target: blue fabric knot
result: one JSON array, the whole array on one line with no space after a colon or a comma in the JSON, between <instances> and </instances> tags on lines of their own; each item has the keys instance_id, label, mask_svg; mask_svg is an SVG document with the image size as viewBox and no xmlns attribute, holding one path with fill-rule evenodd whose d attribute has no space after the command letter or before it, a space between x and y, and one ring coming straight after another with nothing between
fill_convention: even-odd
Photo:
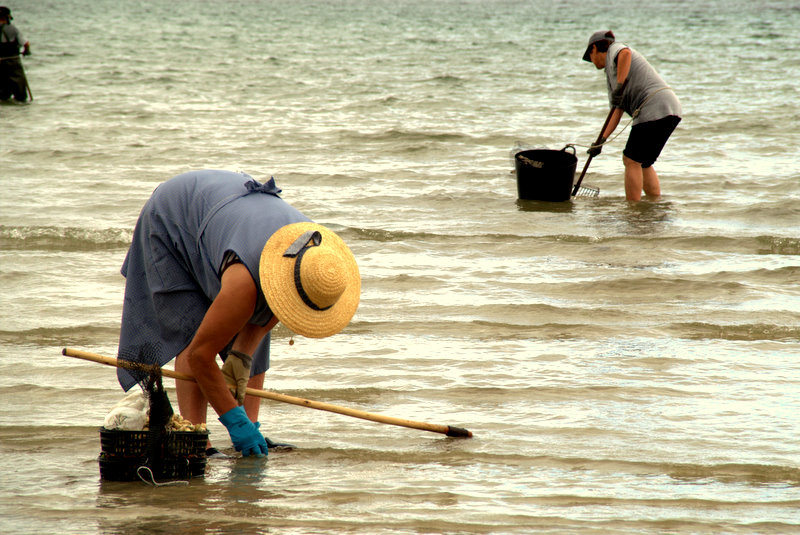
<instances>
[{"instance_id":1,"label":"blue fabric knot","mask_svg":"<svg viewBox=\"0 0 800 535\"><path fill-rule=\"evenodd\" d=\"M248 191L247 194L256 193L262 193L271 194L277 196L282 190L278 188L273 177L271 177L266 183L262 184L258 182L254 179L244 184L244 185Z\"/></svg>"}]
</instances>

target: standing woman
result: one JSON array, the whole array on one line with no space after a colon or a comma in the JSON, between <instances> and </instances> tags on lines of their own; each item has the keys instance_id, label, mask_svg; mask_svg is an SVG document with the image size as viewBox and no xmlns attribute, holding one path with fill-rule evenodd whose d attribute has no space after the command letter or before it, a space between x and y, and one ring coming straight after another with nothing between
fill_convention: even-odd
<instances>
[{"instance_id":1,"label":"standing woman","mask_svg":"<svg viewBox=\"0 0 800 535\"><path fill-rule=\"evenodd\" d=\"M610 103L614 111L608 125L601 134L601 143L590 148L587 152L593 156L600 154L603 144L618 126L623 110L633 118L631 131L623 155L625 170L625 188L627 201L637 201L641 199L642 189L647 196L655 197L660 196L661 192L658 176L653 166L670 136L681 120L682 109L679 100L672 90L642 55L626 45L616 42L612 30L596 31L590 38L583 59L594 64L597 69L605 71ZM626 79L628 83L622 92L622 85Z\"/></svg>"},{"instance_id":2,"label":"standing woman","mask_svg":"<svg viewBox=\"0 0 800 535\"><path fill-rule=\"evenodd\" d=\"M268 443L258 429L259 399L244 395L245 387L261 389L269 362L269 331L280 321L298 335L319 338L335 334L347 325L357 309L360 293L360 275L352 252L334 232L313 222L281 199L273 178L263 185L246 174L204 169L179 175L159 185L143 208L134 231L133 240L121 270L126 282L118 355L120 359L162 366L176 357L175 370L192 375L197 382L177 381L176 386L180 413L195 424L205 422L209 403L227 429L235 448L244 455L266 456ZM117 375L124 390L129 390L138 379L122 368ZM225 362L222 371L215 361L218 353Z\"/></svg>"},{"instance_id":3,"label":"standing woman","mask_svg":"<svg viewBox=\"0 0 800 535\"><path fill-rule=\"evenodd\" d=\"M7 100L13 96L17 102L26 102L28 95L28 84L20 58L20 49L22 49L22 55L30 55L30 43L24 39L20 31L10 22L13 18L8 7L0 6L0 100Z\"/></svg>"}]
</instances>

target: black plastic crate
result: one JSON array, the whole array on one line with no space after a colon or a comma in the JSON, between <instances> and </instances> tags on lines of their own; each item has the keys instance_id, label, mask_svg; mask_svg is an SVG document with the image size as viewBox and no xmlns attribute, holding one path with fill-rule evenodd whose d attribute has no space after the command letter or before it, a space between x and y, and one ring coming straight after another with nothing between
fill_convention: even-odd
<instances>
[{"instance_id":1,"label":"black plastic crate","mask_svg":"<svg viewBox=\"0 0 800 535\"><path fill-rule=\"evenodd\" d=\"M152 477L158 480L185 479L204 476L206 461L205 451L209 432L168 432L161 446L157 459L148 459L150 453L149 448L150 432L144 431L109 430L100 427L101 443L101 453L98 459L100 467L101 479L115 481L131 481L140 479L139 471L140 467L147 466L151 469ZM141 473L143 478L149 478L150 472L144 469Z\"/></svg>"},{"instance_id":2,"label":"black plastic crate","mask_svg":"<svg viewBox=\"0 0 800 535\"><path fill-rule=\"evenodd\" d=\"M148 449L149 431L139 431L109 430L101 427L100 431L101 439L101 452L107 456L120 457L140 457L148 455ZM208 432L196 432L174 431L168 433L166 441L161 452L163 457L183 457L200 456L205 457L205 451L208 438Z\"/></svg>"},{"instance_id":3,"label":"black plastic crate","mask_svg":"<svg viewBox=\"0 0 800 535\"><path fill-rule=\"evenodd\" d=\"M111 481L132 481L141 479L148 481L152 478L158 481L168 480L189 479L195 477L204 477L207 458L165 458L160 460L160 467L148 466L146 458L120 458L108 457L102 454L98 458L101 479ZM148 467L149 471L142 467Z\"/></svg>"}]
</instances>

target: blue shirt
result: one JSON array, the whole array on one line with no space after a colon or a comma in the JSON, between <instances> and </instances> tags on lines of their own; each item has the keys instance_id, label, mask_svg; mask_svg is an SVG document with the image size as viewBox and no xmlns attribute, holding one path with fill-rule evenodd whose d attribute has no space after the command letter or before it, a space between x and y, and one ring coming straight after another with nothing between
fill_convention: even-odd
<instances>
[{"instance_id":1,"label":"blue shirt","mask_svg":"<svg viewBox=\"0 0 800 535\"><path fill-rule=\"evenodd\" d=\"M120 359L162 366L171 360L191 342L209 306L221 289L221 266L227 253L234 252L250 272L259 291L258 301L250 322L264 326L271 317L260 283L259 266L261 253L269 237L284 225L310 220L278 196L280 191L271 178L266 184L260 184L247 174L226 171L204 170L181 174L161 184L144 206L134 231L132 243L121 270L126 282L118 355ZM253 375L265 371L269 365L269 336L266 336L253 356ZM118 379L126 391L137 382L125 369L118 369Z\"/></svg>"}]
</instances>

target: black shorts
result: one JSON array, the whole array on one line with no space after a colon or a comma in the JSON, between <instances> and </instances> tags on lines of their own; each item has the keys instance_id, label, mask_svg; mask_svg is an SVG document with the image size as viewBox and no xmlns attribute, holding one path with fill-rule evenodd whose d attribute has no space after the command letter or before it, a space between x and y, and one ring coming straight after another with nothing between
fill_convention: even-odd
<instances>
[{"instance_id":1,"label":"black shorts","mask_svg":"<svg viewBox=\"0 0 800 535\"><path fill-rule=\"evenodd\" d=\"M675 116L668 116L658 120L645 122L633 126L623 153L627 157L641 164L644 169L652 166L659 156L668 139L682 118Z\"/></svg>"}]
</instances>

